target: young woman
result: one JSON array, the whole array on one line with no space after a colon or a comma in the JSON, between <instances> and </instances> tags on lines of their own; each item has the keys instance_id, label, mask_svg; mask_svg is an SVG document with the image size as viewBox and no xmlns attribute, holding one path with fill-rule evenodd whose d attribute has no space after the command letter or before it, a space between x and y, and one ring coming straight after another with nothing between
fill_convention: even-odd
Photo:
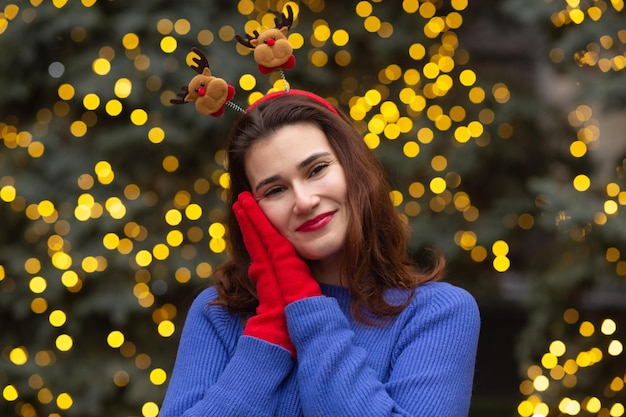
<instances>
[{"instance_id":1,"label":"young woman","mask_svg":"<svg viewBox=\"0 0 626 417\"><path fill-rule=\"evenodd\" d=\"M381 165L346 118L323 99L308 92L291 90L272 94L253 105L235 124L227 147L233 215L229 223L230 259L215 271L215 285L203 291L194 302L187 317L168 391L161 412L160 417L253 416L359 417L406 416L455 417L468 416L480 322L476 301L464 290L440 281L444 263L439 255L428 272L413 264L407 254L407 229L393 207Z\"/></svg>"}]
</instances>

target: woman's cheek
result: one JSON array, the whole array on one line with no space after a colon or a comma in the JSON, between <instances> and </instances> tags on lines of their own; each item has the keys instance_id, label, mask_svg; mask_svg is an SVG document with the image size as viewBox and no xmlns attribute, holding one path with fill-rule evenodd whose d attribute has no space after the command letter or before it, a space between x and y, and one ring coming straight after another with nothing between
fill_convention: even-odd
<instances>
[{"instance_id":1,"label":"woman's cheek","mask_svg":"<svg viewBox=\"0 0 626 417\"><path fill-rule=\"evenodd\" d=\"M278 230L280 234L285 235L285 227L281 222L288 218L281 211L281 206L276 204L274 202L267 200L262 200L258 203L260 207L272 225Z\"/></svg>"}]
</instances>

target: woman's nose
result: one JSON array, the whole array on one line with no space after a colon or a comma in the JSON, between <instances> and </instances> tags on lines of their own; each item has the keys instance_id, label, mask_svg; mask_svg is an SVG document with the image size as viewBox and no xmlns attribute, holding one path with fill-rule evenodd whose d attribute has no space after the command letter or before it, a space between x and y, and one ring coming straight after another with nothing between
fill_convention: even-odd
<instances>
[{"instance_id":1,"label":"woman's nose","mask_svg":"<svg viewBox=\"0 0 626 417\"><path fill-rule=\"evenodd\" d=\"M294 190L295 201L294 202L294 213L299 215L300 214L305 214L310 212L320 203L320 199L317 193L305 186L294 186L293 190Z\"/></svg>"}]
</instances>

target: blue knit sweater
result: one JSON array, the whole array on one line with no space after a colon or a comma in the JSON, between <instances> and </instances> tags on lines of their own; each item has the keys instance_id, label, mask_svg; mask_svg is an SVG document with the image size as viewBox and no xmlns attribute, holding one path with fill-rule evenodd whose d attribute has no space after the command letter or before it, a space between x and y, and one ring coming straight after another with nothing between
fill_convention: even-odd
<instances>
[{"instance_id":1,"label":"blue knit sweater","mask_svg":"<svg viewBox=\"0 0 626 417\"><path fill-rule=\"evenodd\" d=\"M228 314L222 307L206 305L217 297L214 287L205 290L196 298L188 314L182 335L174 369L161 411L160 417L267 416L348 417L416 416L431 417L458 417L467 416L470 403L480 323L478 308L472 296L464 290L447 283L438 282L421 285L410 305L392 322L385 326L370 326L353 320L349 312L350 296L346 288L321 285L324 296L305 299L290 304L286 309L289 333L297 352L297 361L293 360L289 352L281 347L249 336L242 336L243 326L238 316ZM389 300L400 300L406 294L398 290L387 294Z\"/></svg>"}]
</instances>

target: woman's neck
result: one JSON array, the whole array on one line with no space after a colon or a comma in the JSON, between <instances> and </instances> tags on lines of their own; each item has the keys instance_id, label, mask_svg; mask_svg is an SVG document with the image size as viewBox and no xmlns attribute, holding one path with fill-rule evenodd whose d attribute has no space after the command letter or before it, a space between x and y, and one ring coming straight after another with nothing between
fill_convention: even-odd
<instances>
[{"instance_id":1,"label":"woman's neck","mask_svg":"<svg viewBox=\"0 0 626 417\"><path fill-rule=\"evenodd\" d=\"M332 258L334 259L329 258L321 260L311 261L307 261L308 265L315 280L321 283L332 285L341 286L345 285L341 281L341 265L343 257Z\"/></svg>"}]
</instances>

